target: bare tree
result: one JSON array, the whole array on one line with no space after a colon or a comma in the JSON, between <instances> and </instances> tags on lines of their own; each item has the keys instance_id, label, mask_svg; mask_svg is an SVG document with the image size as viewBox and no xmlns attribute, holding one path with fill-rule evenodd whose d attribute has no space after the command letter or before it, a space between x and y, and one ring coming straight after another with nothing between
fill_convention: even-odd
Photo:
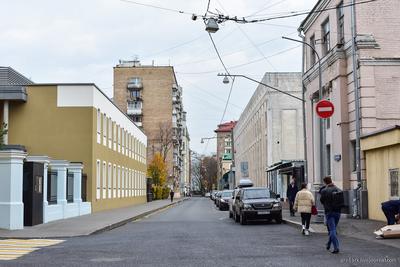
<instances>
[{"instance_id":1,"label":"bare tree","mask_svg":"<svg viewBox=\"0 0 400 267\"><path fill-rule=\"evenodd\" d=\"M153 151L152 152L153 156L156 152L160 153L162 157L164 162L166 162L166 159L169 151L172 149L174 140L174 129L172 128L172 124L168 122L160 122L159 125L159 130L155 139L151 139L152 147Z\"/></svg>"},{"instance_id":2,"label":"bare tree","mask_svg":"<svg viewBox=\"0 0 400 267\"><path fill-rule=\"evenodd\" d=\"M213 157L204 157L202 160L201 173L202 179L202 183L207 190L209 191L213 189L213 185L217 185L217 165L218 167L217 160Z\"/></svg>"}]
</instances>

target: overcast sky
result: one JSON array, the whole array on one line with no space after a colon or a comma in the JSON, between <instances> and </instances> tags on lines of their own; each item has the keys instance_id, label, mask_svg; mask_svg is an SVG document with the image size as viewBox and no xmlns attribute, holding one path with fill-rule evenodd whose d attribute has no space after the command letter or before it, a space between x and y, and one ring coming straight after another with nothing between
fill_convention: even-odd
<instances>
[{"instance_id":1,"label":"overcast sky","mask_svg":"<svg viewBox=\"0 0 400 267\"><path fill-rule=\"evenodd\" d=\"M0 5L2 21L0 25L0 66L10 66L36 82L72 83L81 82L92 82L98 85L108 96L112 98L113 70L119 59L131 60L136 57L144 64L167 65L174 66L179 84L183 87L184 107L188 114L188 126L191 139L191 148L199 153L213 153L216 149L215 140L210 141L208 145L199 143L201 138L214 136L214 131L221 120L230 86L222 83L222 79L216 74L224 71L206 31L202 20L192 21L190 15L176 13L115 0L1 0ZM272 20L264 23L240 24L228 21L221 25L219 31L213 35L215 42L228 69L233 74L244 74L260 80L266 71L301 71L301 49L299 44L280 39L282 35L297 37L297 28L304 16L287 19ZM289 11L310 10L317 0L211 0L210 11L241 17L252 15L262 17L270 16ZM223 121L237 120L258 85L244 79L237 79L234 85L230 102ZM207 0L136 0L139 2L203 15L207 6Z\"/></svg>"}]
</instances>

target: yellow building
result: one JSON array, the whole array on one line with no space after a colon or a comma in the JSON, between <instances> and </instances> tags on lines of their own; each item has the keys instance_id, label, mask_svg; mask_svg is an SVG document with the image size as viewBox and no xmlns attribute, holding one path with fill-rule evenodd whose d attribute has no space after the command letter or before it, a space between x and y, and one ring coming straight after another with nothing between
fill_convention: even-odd
<instances>
[{"instance_id":1,"label":"yellow building","mask_svg":"<svg viewBox=\"0 0 400 267\"><path fill-rule=\"evenodd\" d=\"M370 219L385 221L385 217L381 209L381 203L390 199L399 199L400 195L399 173L400 167L400 125L395 125L395 126L363 136L361 140L361 149L365 152L366 160L366 175L368 191L368 213Z\"/></svg>"},{"instance_id":2,"label":"yellow building","mask_svg":"<svg viewBox=\"0 0 400 267\"><path fill-rule=\"evenodd\" d=\"M92 212L146 202L146 156L147 136L94 84L33 84L26 86L27 102L11 102L7 104L9 130L7 143L24 145L29 155L45 155L55 160L65 160L69 162L83 162L82 176L87 178L87 194L86 201L91 203Z\"/></svg>"}]
</instances>

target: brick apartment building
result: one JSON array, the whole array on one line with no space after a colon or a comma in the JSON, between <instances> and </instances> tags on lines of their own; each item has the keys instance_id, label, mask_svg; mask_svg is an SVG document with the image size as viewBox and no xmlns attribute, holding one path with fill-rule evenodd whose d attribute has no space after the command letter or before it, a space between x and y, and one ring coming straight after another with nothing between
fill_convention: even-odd
<instances>
[{"instance_id":1,"label":"brick apartment building","mask_svg":"<svg viewBox=\"0 0 400 267\"><path fill-rule=\"evenodd\" d=\"M233 137L232 139L233 129L236 125L236 121L229 121L231 122L226 122L218 125L218 128L214 131L217 135L217 154L218 172L217 174L218 180L222 179L225 174L231 170L231 166L233 159ZM218 184L221 186L220 190L224 188L221 182Z\"/></svg>"},{"instance_id":2,"label":"brick apartment building","mask_svg":"<svg viewBox=\"0 0 400 267\"><path fill-rule=\"evenodd\" d=\"M121 61L114 68L114 101L118 107L130 117L136 124L142 128L148 137L147 156L148 163L153 159L153 155L157 152L161 152L166 161L168 170L168 184L174 184L175 188L180 187L180 181L188 181L188 179L180 176L189 174L183 170L188 156L185 150L189 145L188 140L184 141L186 135L188 136L187 130L185 122L186 118L186 113L183 109L182 96L182 89L178 84L173 67L171 66L165 66L141 65L139 61Z\"/></svg>"}]
</instances>

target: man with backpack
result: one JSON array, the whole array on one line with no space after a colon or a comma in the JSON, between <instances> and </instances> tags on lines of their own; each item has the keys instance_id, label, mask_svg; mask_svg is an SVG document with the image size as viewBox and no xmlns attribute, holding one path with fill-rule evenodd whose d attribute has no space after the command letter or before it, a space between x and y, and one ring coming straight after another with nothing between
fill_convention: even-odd
<instances>
[{"instance_id":1,"label":"man with backpack","mask_svg":"<svg viewBox=\"0 0 400 267\"><path fill-rule=\"evenodd\" d=\"M330 250L331 243L335 249L331 253L335 254L339 253L339 242L337 237L337 233L336 229L340 218L341 213L341 209L344 205L344 198L343 191L341 190L333 184L331 177L327 176L323 180L327 187L321 190L321 195L320 200L324 207L327 225L329 233L329 239L325 249Z\"/></svg>"}]
</instances>

